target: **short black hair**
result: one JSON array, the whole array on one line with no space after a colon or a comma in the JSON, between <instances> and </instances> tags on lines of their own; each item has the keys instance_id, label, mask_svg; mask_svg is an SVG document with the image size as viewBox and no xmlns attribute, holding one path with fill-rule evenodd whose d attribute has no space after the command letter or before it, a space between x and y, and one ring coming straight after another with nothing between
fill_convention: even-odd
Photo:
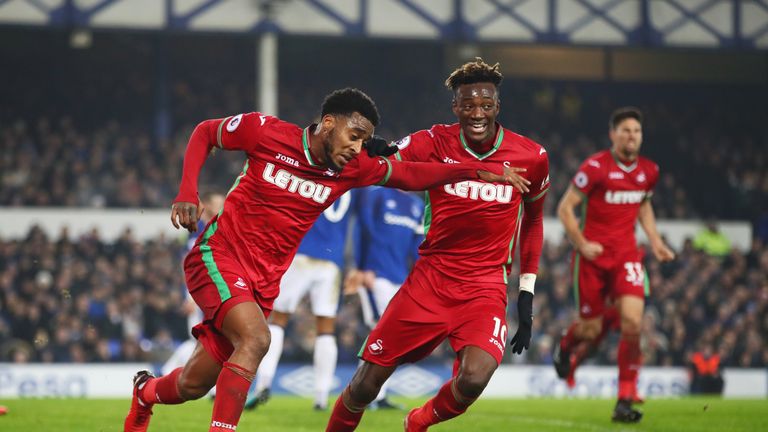
<instances>
[{"instance_id":1,"label":"short black hair","mask_svg":"<svg viewBox=\"0 0 768 432\"><path fill-rule=\"evenodd\" d=\"M630 106L619 108L613 111L609 119L609 126L610 130L614 130L621 123L628 118L632 118L636 120L642 124L643 120L643 116L641 111L638 108Z\"/></svg>"},{"instance_id":2,"label":"short black hair","mask_svg":"<svg viewBox=\"0 0 768 432\"><path fill-rule=\"evenodd\" d=\"M377 108L373 100L366 94L360 90L355 88L345 88L334 91L325 97L321 107L321 117L327 114L336 115L343 115L348 116L357 112L370 121L374 127L378 126L380 118Z\"/></svg>"},{"instance_id":3,"label":"short black hair","mask_svg":"<svg viewBox=\"0 0 768 432\"><path fill-rule=\"evenodd\" d=\"M448 77L445 82L446 87L454 91L460 86L465 84L484 83L486 82L494 84L495 87L499 87L503 79L499 63L492 65L485 63L482 58L476 57L474 61L466 63L455 70Z\"/></svg>"}]
</instances>

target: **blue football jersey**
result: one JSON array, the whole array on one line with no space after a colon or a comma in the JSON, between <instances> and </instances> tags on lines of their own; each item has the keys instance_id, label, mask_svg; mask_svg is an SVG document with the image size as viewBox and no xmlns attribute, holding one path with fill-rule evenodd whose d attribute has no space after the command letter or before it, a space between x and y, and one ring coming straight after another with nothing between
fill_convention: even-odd
<instances>
[{"instance_id":1,"label":"blue football jersey","mask_svg":"<svg viewBox=\"0 0 768 432\"><path fill-rule=\"evenodd\" d=\"M423 226L424 204L422 200L413 194L390 188L372 186L361 190L358 208L358 222L355 235L358 267L363 270L374 271L378 277L382 277L398 285L404 282L412 265L418 257L418 246L423 240Z\"/></svg>"},{"instance_id":2,"label":"blue football jersey","mask_svg":"<svg viewBox=\"0 0 768 432\"><path fill-rule=\"evenodd\" d=\"M331 206L327 208L315 222L300 244L297 253L306 255L314 258L328 260L336 263L342 270L344 266L344 253L348 235L350 217L355 207L357 191L348 191L337 199Z\"/></svg>"}]
</instances>

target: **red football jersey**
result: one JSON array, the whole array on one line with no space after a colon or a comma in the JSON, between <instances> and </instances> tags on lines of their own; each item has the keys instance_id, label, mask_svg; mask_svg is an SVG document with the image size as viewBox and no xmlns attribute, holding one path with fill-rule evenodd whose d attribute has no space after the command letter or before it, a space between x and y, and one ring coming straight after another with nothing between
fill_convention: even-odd
<instances>
[{"instance_id":1,"label":"red football jersey","mask_svg":"<svg viewBox=\"0 0 768 432\"><path fill-rule=\"evenodd\" d=\"M444 163L455 164L480 161L489 165L526 168L527 172L521 174L530 181L529 192L523 196L509 184L491 184L479 180L458 182L430 189L427 194L425 217L426 238L420 247L420 255L425 259L431 260L442 272L456 279L478 282L506 283L511 268L523 210L523 200L535 201L542 198L549 188L548 157L545 149L533 141L498 125L493 147L486 154L478 154L467 145L459 124L446 125L436 125L429 129L414 133L397 142L399 149L396 158L408 161L438 161Z\"/></svg>"},{"instance_id":2,"label":"red football jersey","mask_svg":"<svg viewBox=\"0 0 768 432\"><path fill-rule=\"evenodd\" d=\"M321 213L340 196L353 187L365 186L387 181L390 171L390 162L383 158L371 158L364 152L347 164L340 173L315 164L309 150L309 128L304 129L274 117L257 113L248 113L226 118L219 123L216 145L227 150L243 150L247 155L247 162L227 195L223 209L209 224L198 240L206 266L215 269L206 259L205 248L211 246L225 248L236 257L246 272L252 287L258 287L261 296L267 300L274 299L278 293L280 280L295 254L300 241ZM208 251L208 260L213 261L213 255Z\"/></svg>"},{"instance_id":3,"label":"red football jersey","mask_svg":"<svg viewBox=\"0 0 768 432\"><path fill-rule=\"evenodd\" d=\"M588 240L600 243L606 248L615 250L636 248L635 227L640 205L652 196L652 190L658 179L659 173L658 165L646 158L640 157L633 163L628 166L619 161L610 150L604 150L593 155L584 161L572 181L575 188L586 196L582 206L581 222L583 234Z\"/></svg>"}]
</instances>

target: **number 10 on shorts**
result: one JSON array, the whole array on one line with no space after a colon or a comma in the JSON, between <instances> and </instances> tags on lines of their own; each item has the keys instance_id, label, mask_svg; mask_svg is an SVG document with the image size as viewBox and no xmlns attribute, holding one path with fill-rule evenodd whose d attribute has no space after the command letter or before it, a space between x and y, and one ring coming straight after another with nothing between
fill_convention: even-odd
<instances>
[{"instance_id":1,"label":"number 10 on shorts","mask_svg":"<svg viewBox=\"0 0 768 432\"><path fill-rule=\"evenodd\" d=\"M497 317L493 317L494 324L493 337L502 340L506 340L507 330L507 325L505 324L502 325L502 320Z\"/></svg>"}]
</instances>

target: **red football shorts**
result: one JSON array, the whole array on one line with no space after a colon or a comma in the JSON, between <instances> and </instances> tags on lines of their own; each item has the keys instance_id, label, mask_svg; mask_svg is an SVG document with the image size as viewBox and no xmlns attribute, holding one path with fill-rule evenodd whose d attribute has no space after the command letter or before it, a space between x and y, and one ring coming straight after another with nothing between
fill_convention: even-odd
<instances>
[{"instance_id":1,"label":"red football shorts","mask_svg":"<svg viewBox=\"0 0 768 432\"><path fill-rule=\"evenodd\" d=\"M192 297L204 314L203 322L193 327L192 334L215 360L222 363L230 357L234 349L231 343L221 332L222 324L227 312L240 303L255 302L260 306L266 319L271 311L272 301L267 302L255 293L256 284L248 279L244 270L237 260L226 252L226 248L213 246L202 252L197 244L189 253L184 261L184 270L188 289Z\"/></svg>"},{"instance_id":2,"label":"red football shorts","mask_svg":"<svg viewBox=\"0 0 768 432\"><path fill-rule=\"evenodd\" d=\"M585 319L595 318L603 315L605 305L607 300L614 300L621 296L628 295L644 298L648 293L648 282L646 273L642 263L643 253L641 249L636 249L625 251L611 251L606 249L602 255L591 261L575 252L572 258L572 264L574 291L580 316Z\"/></svg>"},{"instance_id":3,"label":"red football shorts","mask_svg":"<svg viewBox=\"0 0 768 432\"><path fill-rule=\"evenodd\" d=\"M359 355L363 360L386 367L408 362L415 362L427 356L447 338L456 353L468 345L480 347L500 362L504 353L507 337L506 314L506 284L475 284L452 279L442 274L424 259L419 259L407 279L388 305L383 315L364 343Z\"/></svg>"}]
</instances>

